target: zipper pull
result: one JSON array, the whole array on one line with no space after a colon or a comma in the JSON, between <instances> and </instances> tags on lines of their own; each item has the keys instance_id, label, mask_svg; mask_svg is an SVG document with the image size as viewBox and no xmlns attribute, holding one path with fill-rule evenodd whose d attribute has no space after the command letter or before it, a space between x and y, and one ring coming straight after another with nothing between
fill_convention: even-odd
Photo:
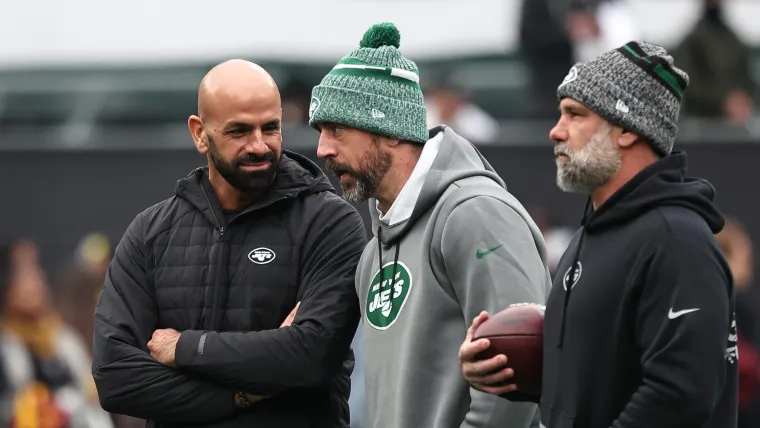
<instances>
[{"instance_id":1,"label":"zipper pull","mask_svg":"<svg viewBox=\"0 0 760 428\"><path fill-rule=\"evenodd\" d=\"M224 227L220 227L219 231L220 235L220 239L221 241L224 235L225 229Z\"/></svg>"}]
</instances>

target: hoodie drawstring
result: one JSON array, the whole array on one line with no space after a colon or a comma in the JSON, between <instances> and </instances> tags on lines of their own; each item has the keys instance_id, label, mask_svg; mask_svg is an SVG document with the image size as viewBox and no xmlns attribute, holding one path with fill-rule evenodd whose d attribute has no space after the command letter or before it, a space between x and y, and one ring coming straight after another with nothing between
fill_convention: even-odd
<instances>
[{"instance_id":1,"label":"hoodie drawstring","mask_svg":"<svg viewBox=\"0 0 760 428\"><path fill-rule=\"evenodd\" d=\"M569 278L563 278L563 284L566 284L566 288L562 313L562 320L558 347L561 348L563 347L566 323L566 314L572 288L573 288L577 279L576 276L579 275L579 260L586 233L586 217L591 205L591 197L587 201L582 222L582 230L578 245L576 249L570 271L568 273Z\"/></svg>"},{"instance_id":2,"label":"hoodie drawstring","mask_svg":"<svg viewBox=\"0 0 760 428\"><path fill-rule=\"evenodd\" d=\"M380 274L380 278L381 290L385 281L384 274L383 262L382 249L382 231L379 225L377 230L378 252L378 257ZM391 289L389 301L390 309L392 309L393 305L393 282L395 279L397 272L397 268L399 256L400 246L400 242L396 244L393 268L390 285Z\"/></svg>"},{"instance_id":3,"label":"hoodie drawstring","mask_svg":"<svg viewBox=\"0 0 760 428\"><path fill-rule=\"evenodd\" d=\"M382 227L378 226L377 233L378 256L379 265L378 269L380 270L380 284L382 285L384 281L383 268L382 244L382 233L381 228Z\"/></svg>"}]
</instances>

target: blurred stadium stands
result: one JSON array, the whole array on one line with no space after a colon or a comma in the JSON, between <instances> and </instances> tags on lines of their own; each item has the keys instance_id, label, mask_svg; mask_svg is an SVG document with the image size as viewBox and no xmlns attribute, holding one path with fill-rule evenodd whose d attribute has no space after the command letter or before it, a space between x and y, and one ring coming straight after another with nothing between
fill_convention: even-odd
<instances>
[{"instance_id":1,"label":"blurred stadium stands","mask_svg":"<svg viewBox=\"0 0 760 428\"><path fill-rule=\"evenodd\" d=\"M213 63L180 66L100 68L69 68L34 70L0 70L0 131L4 135L0 148L63 147L101 147L180 146L189 147L185 124L188 116L195 113L198 83ZM469 99L501 122L504 138L497 143L511 145L544 139L551 120L535 123L525 117L526 107L531 101L525 89L529 75L518 53L440 60L418 61L425 87L454 82L469 95ZM680 137L682 141L700 141L704 140L741 141L760 139L760 126L735 127L723 125L722 121L683 116ZM329 63L270 62L259 62L271 72L284 94L289 93L290 87L309 88L317 83L333 65ZM754 48L752 59L754 78L760 82L760 48ZM308 98L308 92L302 91L292 96ZM760 105L760 91L755 100Z\"/></svg>"}]
</instances>

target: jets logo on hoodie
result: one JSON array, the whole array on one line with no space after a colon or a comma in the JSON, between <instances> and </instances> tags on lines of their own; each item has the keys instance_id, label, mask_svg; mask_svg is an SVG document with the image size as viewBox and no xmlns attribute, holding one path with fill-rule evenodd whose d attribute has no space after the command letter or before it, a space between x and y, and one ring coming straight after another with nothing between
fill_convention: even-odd
<instances>
[{"instance_id":1,"label":"jets logo on hoodie","mask_svg":"<svg viewBox=\"0 0 760 428\"><path fill-rule=\"evenodd\" d=\"M400 262L394 266L392 262L383 266L373 277L367 297L366 308L366 319L371 326L379 330L384 330L390 327L397 319L408 297L412 284L412 276L407 266Z\"/></svg>"},{"instance_id":2,"label":"jets logo on hoodie","mask_svg":"<svg viewBox=\"0 0 760 428\"><path fill-rule=\"evenodd\" d=\"M738 348L738 340L736 324L735 318L731 323L730 332L728 338L727 348L725 352L725 358L729 363L733 364L737 361L739 357ZM733 316L735 317L735 313Z\"/></svg>"}]
</instances>

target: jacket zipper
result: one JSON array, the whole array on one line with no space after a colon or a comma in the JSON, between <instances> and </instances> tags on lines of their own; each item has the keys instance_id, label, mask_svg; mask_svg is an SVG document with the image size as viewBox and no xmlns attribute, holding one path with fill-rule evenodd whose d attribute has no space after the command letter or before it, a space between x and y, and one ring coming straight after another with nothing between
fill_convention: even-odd
<instances>
[{"instance_id":1,"label":"jacket zipper","mask_svg":"<svg viewBox=\"0 0 760 428\"><path fill-rule=\"evenodd\" d=\"M226 246L224 240L224 236L225 228L220 226L219 233L219 249L217 259L217 268L215 278L215 283L213 284L212 301L212 305L209 330L216 330L221 326L217 319L218 307L218 297L220 293L219 289L223 286L224 276L224 271L223 266L225 263L224 253Z\"/></svg>"},{"instance_id":2,"label":"jacket zipper","mask_svg":"<svg viewBox=\"0 0 760 428\"><path fill-rule=\"evenodd\" d=\"M203 186L200 186L212 215L219 229L219 249L217 259L217 269L213 284L212 297L212 304L210 318L208 325L208 330L214 330L219 327L216 319L218 310L218 302L219 288L225 285L222 281L225 280L223 266L225 260L223 252L225 247L224 238L225 227L223 226L218 217L209 198L208 194Z\"/></svg>"},{"instance_id":3,"label":"jacket zipper","mask_svg":"<svg viewBox=\"0 0 760 428\"><path fill-rule=\"evenodd\" d=\"M219 250L217 258L217 269L213 286L212 297L212 305L209 325L208 330L219 330L222 326L221 320L216 320L220 309L218 300L220 292L219 288L227 285L222 281L226 281L226 246L224 239L225 227L221 225L219 218L213 209L208 195L203 188L204 195L210 208L213 216L219 226ZM275 200L261 207L256 208L260 209L290 197L286 195ZM247 209L229 221L230 223L239 217L253 210Z\"/></svg>"}]
</instances>

